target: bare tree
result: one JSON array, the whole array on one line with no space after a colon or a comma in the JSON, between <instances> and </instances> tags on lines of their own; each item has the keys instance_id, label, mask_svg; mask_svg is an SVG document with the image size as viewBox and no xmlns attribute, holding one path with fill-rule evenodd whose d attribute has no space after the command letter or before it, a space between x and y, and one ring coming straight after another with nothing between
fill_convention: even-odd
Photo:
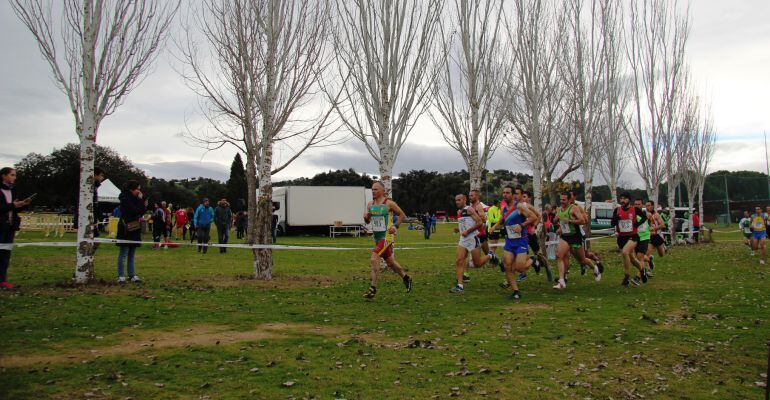
<instances>
[{"instance_id":1,"label":"bare tree","mask_svg":"<svg viewBox=\"0 0 770 400\"><path fill-rule=\"evenodd\" d=\"M604 44L602 53L603 73L603 81L605 97L605 107L604 117L599 129L601 150L598 158L600 173L610 189L611 198L617 202L617 189L628 159L627 122L627 108L629 96L628 86L623 79L624 67L623 58L621 52L624 38L622 9L619 3L613 0L601 0L601 16L600 21Z\"/></svg>"},{"instance_id":2,"label":"bare tree","mask_svg":"<svg viewBox=\"0 0 770 400\"><path fill-rule=\"evenodd\" d=\"M558 18L551 2L540 0L514 0L512 20L506 22L506 28L509 44L514 54L509 59L504 81L505 89L506 118L512 135L506 137L505 145L513 155L529 163L533 173L534 207L541 208L545 183L551 199L555 197L555 184L580 166L573 142L569 138L569 128L565 121L562 81L558 74L558 41L561 34L559 28L564 26L564 21Z\"/></svg>"},{"instance_id":3,"label":"bare tree","mask_svg":"<svg viewBox=\"0 0 770 400\"><path fill-rule=\"evenodd\" d=\"M698 202L697 208L702 226L703 216L703 192L709 165L713 156L715 141L715 134L713 126L713 118L711 112L710 104L704 103L700 97L689 94L686 104L684 129L687 129L685 150L684 154L685 164L683 168L683 177L688 197L690 213L690 226L693 227L692 214L696 211L695 202L697 196ZM689 236L692 237L692 229Z\"/></svg>"},{"instance_id":4,"label":"bare tree","mask_svg":"<svg viewBox=\"0 0 770 400\"><path fill-rule=\"evenodd\" d=\"M320 80L330 61L327 49L331 7L328 2L311 0L206 0L191 13L196 30L188 26L186 39L179 45L186 70L182 72L189 85L201 98L201 105L212 131L190 134L198 143L213 149L228 144L235 146L246 155L249 217L248 243L253 245L253 260L254 278L272 280L272 250L258 245L272 244L271 220L273 212L271 176L283 169L309 148L327 141L333 130L328 128L332 107L314 112L312 102L320 91ZM274 167L274 146L284 144L293 153L279 165ZM309 113L301 118L296 115L300 109Z\"/></svg>"},{"instance_id":5,"label":"bare tree","mask_svg":"<svg viewBox=\"0 0 770 400\"><path fill-rule=\"evenodd\" d=\"M388 1L366 0L336 0L336 10L339 17L334 38L337 65L342 81L343 96L336 108L347 130L364 144L369 153L378 163L381 180L387 192L391 190L392 171L399 153L412 130L416 120L425 110L429 103L427 97L438 72L436 65L441 56L437 38L443 0L392 0Z\"/></svg>"},{"instance_id":6,"label":"bare tree","mask_svg":"<svg viewBox=\"0 0 770 400\"><path fill-rule=\"evenodd\" d=\"M588 3L589 9L584 9L584 0L568 0L565 4L565 11L567 27L563 32L564 36L561 42L561 55L559 65L565 89L567 114L567 122L575 134L580 156L580 168L584 179L585 209L589 216L591 212L593 181L598 162L601 141L599 133L603 116L605 101L604 71L605 65L602 58L604 54L605 36L614 32L603 33L603 29L607 25L601 24L602 10L598 0L593 0ZM590 223L587 227L587 234L590 238Z\"/></svg>"},{"instance_id":7,"label":"bare tree","mask_svg":"<svg viewBox=\"0 0 770 400\"><path fill-rule=\"evenodd\" d=\"M627 42L627 51L632 78L632 96L634 109L630 131L635 157L636 167L644 182L649 197L657 206L660 185L665 177L669 182L669 187L677 179L673 165L674 148L671 141L675 136L678 104L681 100L685 47L689 33L689 9L683 14L679 14L677 1L651 0L641 0L630 3L630 36Z\"/></svg>"},{"instance_id":8,"label":"bare tree","mask_svg":"<svg viewBox=\"0 0 770 400\"><path fill-rule=\"evenodd\" d=\"M503 56L498 36L503 13L501 1L493 0L480 1L456 0L449 25L442 22L443 52L446 56L441 66L442 70L432 89L432 108L429 115L449 145L461 155L468 169L470 177L470 189L480 189L482 173L498 146L503 132L505 114L497 91L502 75L500 60ZM457 31L449 32L453 27Z\"/></svg>"},{"instance_id":9,"label":"bare tree","mask_svg":"<svg viewBox=\"0 0 770 400\"><path fill-rule=\"evenodd\" d=\"M99 127L104 118L113 113L140 81L152 63L166 38L169 26L178 8L178 1L90 0L70 0L55 8L64 15L53 17L54 4L49 0L11 0L11 5L16 15L34 36L43 57L51 67L55 83L66 96L75 119L75 130L80 142L80 166L76 270L74 280L78 283L84 283L94 279L94 227L92 198L94 187L93 177L95 148Z\"/></svg>"}]
</instances>

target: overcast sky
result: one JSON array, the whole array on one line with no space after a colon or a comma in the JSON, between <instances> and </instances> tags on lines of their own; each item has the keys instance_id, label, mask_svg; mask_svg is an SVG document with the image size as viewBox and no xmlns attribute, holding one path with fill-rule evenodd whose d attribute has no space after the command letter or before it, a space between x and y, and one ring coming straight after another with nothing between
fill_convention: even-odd
<instances>
[{"instance_id":1,"label":"overcast sky","mask_svg":"<svg viewBox=\"0 0 770 400\"><path fill-rule=\"evenodd\" d=\"M718 136L717 150L711 169L741 169L765 171L765 154L763 131L770 127L770 0L745 0L730 2L719 0L698 0L692 2L693 25L688 50L688 57L699 84L711 95ZM152 71L115 114L105 119L99 132L98 143L112 147L154 176L174 179L200 175L226 180L235 149L229 148L208 152L187 144L180 134L188 126L197 126L197 99L183 83L173 68L175 59L165 52L158 59ZM73 120L64 95L55 88L48 65L43 61L30 34L16 18L6 1L0 1L0 52L5 60L0 65L0 136L3 140L0 149L0 166L13 164L30 152L46 153L76 139ZM396 163L395 173L416 169L446 171L463 169L464 165L459 156L444 143L426 115L414 130ZM311 150L274 178L283 179L313 175L324 170L350 167L377 175L377 166L360 143L352 140L340 145ZM501 168L530 172L518 159L501 149L490 162L489 169ZM641 184L632 166L624 181L634 184ZM278 148L277 157L282 158L283 150Z\"/></svg>"}]
</instances>

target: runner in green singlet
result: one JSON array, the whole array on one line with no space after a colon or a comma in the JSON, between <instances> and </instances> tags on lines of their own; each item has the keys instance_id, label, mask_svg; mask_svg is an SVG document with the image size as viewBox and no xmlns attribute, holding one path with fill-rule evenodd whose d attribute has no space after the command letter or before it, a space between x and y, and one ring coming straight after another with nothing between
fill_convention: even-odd
<instances>
[{"instance_id":1,"label":"runner in green singlet","mask_svg":"<svg viewBox=\"0 0 770 400\"><path fill-rule=\"evenodd\" d=\"M650 222L652 217L645 208L642 200L636 199L634 202L634 206L646 214L646 220L637 227L637 232L639 237L639 241L635 248L635 255L637 259L643 266L648 277L653 277L652 273L650 271L650 260L647 254L651 236L650 227ZM639 223L643 217L637 214L636 218ZM641 280L643 276L639 275L639 280Z\"/></svg>"},{"instance_id":2,"label":"runner in green singlet","mask_svg":"<svg viewBox=\"0 0 770 400\"><path fill-rule=\"evenodd\" d=\"M364 220L372 225L373 235L375 246L370 257L371 273L371 284L363 296L367 298L374 298L377 292L376 286L380 268L379 259L384 259L388 267L392 269L401 277L408 293L412 288L412 279L399 264L395 259L392 246L392 235L396 234L398 226L406 217L401 208L392 200L386 197L384 187L381 182L375 181L372 186L373 200L367 204L367 211L364 215ZM394 227L393 220L394 212L398 217Z\"/></svg>"},{"instance_id":3,"label":"runner in green singlet","mask_svg":"<svg viewBox=\"0 0 770 400\"><path fill-rule=\"evenodd\" d=\"M580 230L580 226L589 223L584 212L581 212L576 205L571 204L569 193L562 193L560 196L560 202L561 206L557 210L555 221L558 223L561 239L557 247L557 262L559 278L553 289L562 289L566 288L566 276L569 266L569 260L570 254L582 265L588 265L594 270L595 280L597 281L601 280L601 273L593 260L587 259L583 246L583 239Z\"/></svg>"}]
</instances>

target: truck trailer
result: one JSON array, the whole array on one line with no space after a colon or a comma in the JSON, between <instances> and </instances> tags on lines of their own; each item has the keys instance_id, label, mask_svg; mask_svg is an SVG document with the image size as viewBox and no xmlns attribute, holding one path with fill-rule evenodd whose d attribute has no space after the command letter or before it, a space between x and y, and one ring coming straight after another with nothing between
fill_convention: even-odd
<instances>
[{"instance_id":1,"label":"truck trailer","mask_svg":"<svg viewBox=\"0 0 770 400\"><path fill-rule=\"evenodd\" d=\"M371 189L363 187L327 186L287 186L274 188L272 199L278 206L274 213L278 218L277 227L278 235L302 233L313 233L328 232L328 227L340 222L344 225L357 225L364 226L365 222L363 218L368 202L372 200L372 194Z\"/></svg>"}]
</instances>

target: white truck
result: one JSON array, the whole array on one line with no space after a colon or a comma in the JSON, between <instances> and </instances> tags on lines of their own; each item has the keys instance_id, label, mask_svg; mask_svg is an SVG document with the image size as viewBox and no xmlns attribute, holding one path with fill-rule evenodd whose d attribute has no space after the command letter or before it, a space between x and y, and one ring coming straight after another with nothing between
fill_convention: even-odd
<instances>
[{"instance_id":1,"label":"white truck","mask_svg":"<svg viewBox=\"0 0 770 400\"><path fill-rule=\"evenodd\" d=\"M272 198L273 202L278 204L278 209L273 212L278 218L277 229L279 235L300 231L313 231L322 228L327 229L337 221L341 221L343 225L366 225L363 218L367 203L372 200L372 189L361 187L325 186L288 186L274 188Z\"/></svg>"}]
</instances>

